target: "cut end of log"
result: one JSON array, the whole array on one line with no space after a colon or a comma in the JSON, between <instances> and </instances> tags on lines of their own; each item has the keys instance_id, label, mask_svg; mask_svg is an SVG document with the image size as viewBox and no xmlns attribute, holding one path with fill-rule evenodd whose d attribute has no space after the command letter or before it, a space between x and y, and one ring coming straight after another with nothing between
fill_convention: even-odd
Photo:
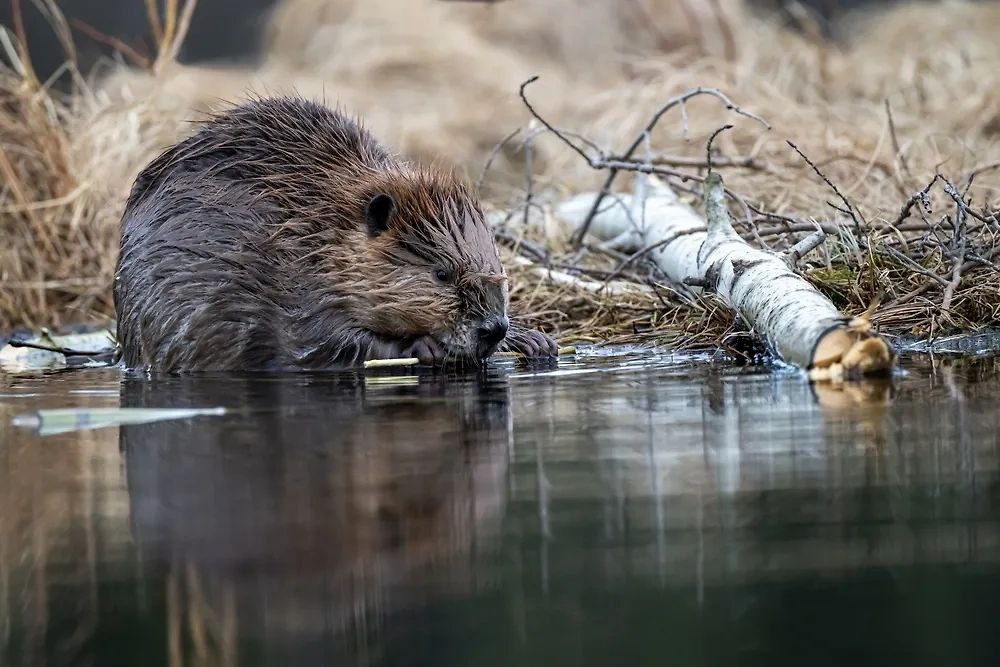
<instances>
[{"instance_id":1,"label":"cut end of log","mask_svg":"<svg viewBox=\"0 0 1000 667\"><path fill-rule=\"evenodd\" d=\"M895 363L895 355L887 341L871 331L868 321L862 318L856 318L852 322L832 329L822 336L815 346L809 368L810 379L816 381L834 381L890 373Z\"/></svg>"}]
</instances>

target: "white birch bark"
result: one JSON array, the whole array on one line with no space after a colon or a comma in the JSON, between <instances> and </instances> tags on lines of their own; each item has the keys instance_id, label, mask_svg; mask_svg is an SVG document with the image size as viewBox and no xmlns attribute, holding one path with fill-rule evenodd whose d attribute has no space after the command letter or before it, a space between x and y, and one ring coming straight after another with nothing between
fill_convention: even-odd
<instances>
[{"instance_id":1,"label":"white birch bark","mask_svg":"<svg viewBox=\"0 0 1000 667\"><path fill-rule=\"evenodd\" d=\"M884 340L870 332L866 320L848 317L839 312L832 302L791 269L783 256L749 246L734 230L725 200L725 192L719 174L710 174L706 182L706 222L665 185L654 186L648 197L621 197L619 203L599 211L592 226L603 240L618 239L629 233L639 234L643 247L657 246L647 254L665 275L682 289L694 294L706 289L715 293L724 304L740 315L781 360L807 369L841 364L844 371L874 372L891 367L892 355ZM587 194L570 199L557 209L557 214L572 225L580 226L595 195ZM856 346L873 339L878 342L867 346L860 358Z\"/></svg>"}]
</instances>

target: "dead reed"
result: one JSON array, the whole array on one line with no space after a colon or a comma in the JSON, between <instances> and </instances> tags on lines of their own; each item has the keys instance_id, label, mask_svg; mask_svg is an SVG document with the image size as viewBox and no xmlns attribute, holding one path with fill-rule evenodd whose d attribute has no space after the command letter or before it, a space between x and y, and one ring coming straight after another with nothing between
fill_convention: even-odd
<instances>
[{"instance_id":1,"label":"dead reed","mask_svg":"<svg viewBox=\"0 0 1000 667\"><path fill-rule=\"evenodd\" d=\"M5 241L0 247L0 329L22 326L48 326L107 319L113 312L110 286L118 245L118 222L133 176L156 149L181 131L180 123L150 107L144 100L122 96L113 101L77 71L69 25L52 3L48 17L64 44L67 60L64 70L70 76L70 92L58 92L36 77L19 24L2 39L7 63L0 66L0 235ZM174 0L166 4L165 21L174 26L165 39L182 40L195 0L190 0L182 10ZM159 63L176 55L169 42L163 42Z\"/></svg>"}]
</instances>

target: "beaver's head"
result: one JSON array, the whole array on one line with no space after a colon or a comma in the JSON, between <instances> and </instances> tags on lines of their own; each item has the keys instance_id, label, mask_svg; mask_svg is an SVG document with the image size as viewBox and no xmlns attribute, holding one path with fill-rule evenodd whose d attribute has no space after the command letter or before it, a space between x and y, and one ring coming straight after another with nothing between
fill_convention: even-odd
<instances>
[{"instance_id":1,"label":"beaver's head","mask_svg":"<svg viewBox=\"0 0 1000 667\"><path fill-rule=\"evenodd\" d=\"M477 202L460 180L434 172L406 172L386 175L373 184L357 199L362 206L364 249L358 256L366 281L364 312L354 313L368 329L387 336L403 339L431 335L452 358L483 359L493 353L506 335L509 325L507 276L501 264L492 233Z\"/></svg>"}]
</instances>

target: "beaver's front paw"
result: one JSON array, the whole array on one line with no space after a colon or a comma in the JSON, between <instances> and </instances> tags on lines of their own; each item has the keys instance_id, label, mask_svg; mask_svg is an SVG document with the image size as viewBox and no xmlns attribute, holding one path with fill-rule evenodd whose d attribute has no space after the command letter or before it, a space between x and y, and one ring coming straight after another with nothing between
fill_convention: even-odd
<instances>
[{"instance_id":1,"label":"beaver's front paw","mask_svg":"<svg viewBox=\"0 0 1000 667\"><path fill-rule=\"evenodd\" d=\"M403 348L399 356L403 358L414 357L418 359L421 364L430 365L440 365L445 361L446 353L438 341L431 336L427 335L419 338L413 341L407 346Z\"/></svg>"},{"instance_id":2,"label":"beaver's front paw","mask_svg":"<svg viewBox=\"0 0 1000 667\"><path fill-rule=\"evenodd\" d=\"M505 350L522 354L529 358L548 357L554 357L558 355L558 346L552 338L541 332L533 330L518 328L511 328L502 346Z\"/></svg>"}]
</instances>

